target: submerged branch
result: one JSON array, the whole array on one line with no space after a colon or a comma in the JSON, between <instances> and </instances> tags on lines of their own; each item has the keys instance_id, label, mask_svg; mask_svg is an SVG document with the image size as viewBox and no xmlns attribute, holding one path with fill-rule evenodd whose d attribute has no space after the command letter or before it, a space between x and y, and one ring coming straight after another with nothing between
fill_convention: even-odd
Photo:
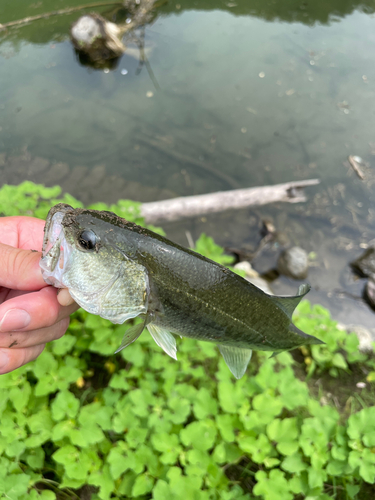
<instances>
[{"instance_id":1,"label":"submerged branch","mask_svg":"<svg viewBox=\"0 0 375 500\"><path fill-rule=\"evenodd\" d=\"M181 162L187 163L192 166L197 167L201 170L204 170L223 182L227 185L233 188L239 187L238 183L231 178L230 176L210 165L209 164L192 157L186 155L180 152L174 150L169 147L165 146L161 141L158 141L151 137L147 137L144 133L140 138L139 136L138 141L142 142L148 146L150 146L180 163Z\"/></svg>"},{"instance_id":2,"label":"submerged branch","mask_svg":"<svg viewBox=\"0 0 375 500\"><path fill-rule=\"evenodd\" d=\"M219 212L231 209L238 209L278 202L282 202L297 203L306 201L306 197L303 190L305 187L316 185L320 183L319 179L308 179L310 180L295 181L276 185L233 190L193 196L182 197L161 201L141 204L141 213L147 223L160 223L163 221L175 221L183 218L201 216L206 214Z\"/></svg>"}]
</instances>

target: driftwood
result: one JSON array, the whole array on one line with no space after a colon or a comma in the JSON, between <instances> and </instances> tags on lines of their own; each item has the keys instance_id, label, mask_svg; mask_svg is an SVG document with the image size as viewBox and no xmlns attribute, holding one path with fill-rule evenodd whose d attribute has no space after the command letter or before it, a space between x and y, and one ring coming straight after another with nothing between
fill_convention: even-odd
<instances>
[{"instance_id":1,"label":"driftwood","mask_svg":"<svg viewBox=\"0 0 375 500\"><path fill-rule=\"evenodd\" d=\"M284 202L295 203L307 201L303 189L308 186L317 185L320 181L317 179L310 179L269 186L233 190L194 196L182 197L150 203L143 203L141 206L141 213L147 223L160 223L164 221L175 221L183 218L201 216L206 214L224 211L230 209L237 209L268 204L276 202Z\"/></svg>"}]
</instances>

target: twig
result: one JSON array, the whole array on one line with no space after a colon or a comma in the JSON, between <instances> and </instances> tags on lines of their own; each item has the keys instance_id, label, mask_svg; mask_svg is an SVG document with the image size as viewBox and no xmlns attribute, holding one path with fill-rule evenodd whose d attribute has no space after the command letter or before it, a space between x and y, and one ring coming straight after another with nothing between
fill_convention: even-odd
<instances>
[{"instance_id":1,"label":"twig","mask_svg":"<svg viewBox=\"0 0 375 500\"><path fill-rule=\"evenodd\" d=\"M4 24L0 24L0 29L4 29L16 26L24 25L37 20L44 19L54 16L59 15L63 15L78 11L85 9L88 9L105 6L120 4L120 2L98 2L90 4L67 8L54 11L34 16L27 17L19 20L9 22Z\"/></svg>"},{"instance_id":2,"label":"twig","mask_svg":"<svg viewBox=\"0 0 375 500\"><path fill-rule=\"evenodd\" d=\"M185 233L189 246L192 249L194 249L195 245L191 234L190 231L186 230Z\"/></svg>"},{"instance_id":3,"label":"twig","mask_svg":"<svg viewBox=\"0 0 375 500\"><path fill-rule=\"evenodd\" d=\"M160 90L160 87L157 81L150 64L146 56L146 54L144 48L145 31L145 27L143 25L141 32L140 38L135 38L135 42L138 46L140 53L140 61L139 66L136 73L139 74L142 68L143 64L145 65L148 72L150 78L156 90Z\"/></svg>"},{"instance_id":4,"label":"twig","mask_svg":"<svg viewBox=\"0 0 375 500\"><path fill-rule=\"evenodd\" d=\"M348 158L348 160L351 166L357 175L361 180L365 180L365 176L360 167L360 165L358 161L357 162L355 158L353 155L349 155Z\"/></svg>"}]
</instances>

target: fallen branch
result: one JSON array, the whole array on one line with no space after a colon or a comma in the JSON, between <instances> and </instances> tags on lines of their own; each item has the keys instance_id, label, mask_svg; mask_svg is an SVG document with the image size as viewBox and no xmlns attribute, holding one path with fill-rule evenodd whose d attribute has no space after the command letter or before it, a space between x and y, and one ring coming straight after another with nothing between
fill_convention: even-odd
<instances>
[{"instance_id":1,"label":"fallen branch","mask_svg":"<svg viewBox=\"0 0 375 500\"><path fill-rule=\"evenodd\" d=\"M278 202L282 202L297 203L307 201L303 189L308 186L316 185L320 183L319 179L311 179L307 180L297 181L277 185L233 190L193 196L175 198L161 201L141 204L141 213L147 223L155 224L164 221L175 221L183 218L200 216L211 213L219 212L231 209L238 209Z\"/></svg>"}]
</instances>

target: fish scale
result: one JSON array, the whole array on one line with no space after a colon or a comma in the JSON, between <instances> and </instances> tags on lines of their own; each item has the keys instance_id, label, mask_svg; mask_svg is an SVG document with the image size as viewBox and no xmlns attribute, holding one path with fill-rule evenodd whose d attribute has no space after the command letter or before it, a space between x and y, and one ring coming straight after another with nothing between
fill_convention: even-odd
<instances>
[{"instance_id":1,"label":"fish scale","mask_svg":"<svg viewBox=\"0 0 375 500\"><path fill-rule=\"evenodd\" d=\"M242 377L250 360L253 349L266 351L281 352L306 344L318 344L322 341L301 331L293 325L291 318L294 309L301 299L309 290L309 285L301 285L297 296L289 297L278 297L269 295L228 269L147 229L125 220L110 212L81 209L75 209L65 204L59 204L52 208L47 217L41 265L44 279L55 286L67 287L75 301L84 308L118 324L138 316L143 322L129 328L117 352L136 340L146 327L157 344L176 359L176 342L173 334L216 343L226 363L236 378ZM57 269L60 252L65 250L67 257L63 259L63 268Z\"/></svg>"}]
</instances>

